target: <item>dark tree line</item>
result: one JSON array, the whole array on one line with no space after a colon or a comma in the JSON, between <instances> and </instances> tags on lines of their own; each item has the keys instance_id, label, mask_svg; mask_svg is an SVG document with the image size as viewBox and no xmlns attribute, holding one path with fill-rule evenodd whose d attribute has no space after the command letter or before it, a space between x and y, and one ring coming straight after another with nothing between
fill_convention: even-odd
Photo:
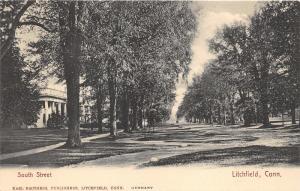
<instances>
[{"instance_id":1,"label":"dark tree line","mask_svg":"<svg viewBox=\"0 0 300 191\"><path fill-rule=\"evenodd\" d=\"M193 84L189 87L188 92L178 112L178 117L184 116L189 120L193 119L200 121L235 124L235 119L242 118L246 127L255 122L261 122L266 127L270 126L269 118L269 114L282 114L289 110L292 117L292 123L296 124L295 110L299 105L300 90L299 49L299 26L300 2L268 2L253 15L250 19L250 24L236 23L231 26L224 26L210 41L210 50L216 55L216 59L207 64L206 69L202 75L195 78Z\"/></svg>"},{"instance_id":2,"label":"dark tree line","mask_svg":"<svg viewBox=\"0 0 300 191\"><path fill-rule=\"evenodd\" d=\"M38 102L39 96L39 89L36 83L33 83L32 80L35 72L31 70L26 69L26 64L20 55L18 48L12 46L7 52L2 61L1 75L1 100L0 107L1 105L0 116L0 126L10 128L19 128L23 126L35 124L38 116L37 115L41 108Z\"/></svg>"}]
</instances>

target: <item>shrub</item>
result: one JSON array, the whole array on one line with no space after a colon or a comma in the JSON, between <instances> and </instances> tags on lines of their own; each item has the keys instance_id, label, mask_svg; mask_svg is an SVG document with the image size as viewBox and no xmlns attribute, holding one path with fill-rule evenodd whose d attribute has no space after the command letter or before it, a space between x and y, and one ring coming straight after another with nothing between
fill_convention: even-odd
<instances>
[{"instance_id":1,"label":"shrub","mask_svg":"<svg viewBox=\"0 0 300 191\"><path fill-rule=\"evenodd\" d=\"M50 128L57 129L61 128L65 126L65 122L66 120L64 116L54 113L53 112L50 116L50 117L47 122L47 127Z\"/></svg>"}]
</instances>

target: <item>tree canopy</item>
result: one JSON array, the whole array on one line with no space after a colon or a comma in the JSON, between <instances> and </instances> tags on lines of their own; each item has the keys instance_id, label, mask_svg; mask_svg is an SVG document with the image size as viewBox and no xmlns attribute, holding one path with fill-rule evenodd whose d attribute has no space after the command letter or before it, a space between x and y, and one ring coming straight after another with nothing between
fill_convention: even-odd
<instances>
[{"instance_id":1,"label":"tree canopy","mask_svg":"<svg viewBox=\"0 0 300 191\"><path fill-rule=\"evenodd\" d=\"M297 46L299 46L299 31L297 23L299 19L299 2L267 2L264 6L257 10L255 14L250 19L250 24L236 23L230 26L224 26L210 41L210 51L216 55L216 59L207 64L206 70L201 77L197 77L189 88L183 102L178 111L178 116L185 116L189 119L194 118L201 121L206 118L205 111L210 110L208 114L212 121L222 123L230 113L231 123L234 123L234 118L237 120L243 119L245 125L248 126L254 122L262 122L266 127L270 125L269 120L269 113L276 114L290 111L292 118L292 122L295 123L295 109L299 104L299 66L299 59ZM218 118L215 114L224 116ZM211 109L207 108L207 103Z\"/></svg>"}]
</instances>

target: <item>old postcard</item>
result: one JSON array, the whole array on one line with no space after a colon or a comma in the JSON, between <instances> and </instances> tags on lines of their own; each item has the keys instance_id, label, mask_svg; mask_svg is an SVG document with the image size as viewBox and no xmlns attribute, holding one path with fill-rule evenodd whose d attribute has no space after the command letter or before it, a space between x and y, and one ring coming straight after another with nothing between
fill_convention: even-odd
<instances>
[{"instance_id":1,"label":"old postcard","mask_svg":"<svg viewBox=\"0 0 300 191\"><path fill-rule=\"evenodd\" d=\"M1 21L0 94L0 191L92 191L168 191L235 190L294 191L299 190L300 166L300 89L299 38L300 1L77 1L67 0L47 1L29 0L17 1L9 0L0 2Z\"/></svg>"}]
</instances>

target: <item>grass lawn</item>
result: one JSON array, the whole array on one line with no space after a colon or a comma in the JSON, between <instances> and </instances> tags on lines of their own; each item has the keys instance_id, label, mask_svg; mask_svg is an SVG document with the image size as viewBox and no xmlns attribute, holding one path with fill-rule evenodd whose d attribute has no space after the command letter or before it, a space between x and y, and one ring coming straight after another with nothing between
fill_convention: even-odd
<instances>
[{"instance_id":1,"label":"grass lawn","mask_svg":"<svg viewBox=\"0 0 300 191\"><path fill-rule=\"evenodd\" d=\"M287 147L276 147L253 145L255 146L240 147L236 147L224 149L220 149L205 151L196 152L160 159L159 161L146 163L142 166L164 166L177 165L197 163L208 164L216 164L220 166L229 166L252 165L274 165L279 164L300 165L300 155L299 157L300 149L299 145Z\"/></svg>"},{"instance_id":2,"label":"grass lawn","mask_svg":"<svg viewBox=\"0 0 300 191\"><path fill-rule=\"evenodd\" d=\"M67 129L52 129L44 128L22 129L10 129L0 128L0 154L16 152L31 149L50 145L65 141L67 137ZM96 133L96 131L92 131L88 129L83 129L85 130L81 130L81 137L85 137L90 136Z\"/></svg>"},{"instance_id":3,"label":"grass lawn","mask_svg":"<svg viewBox=\"0 0 300 191\"><path fill-rule=\"evenodd\" d=\"M60 167L78 163L85 161L117 155L140 152L148 150L154 150L154 148L147 146L139 147L135 144L130 144L118 143L113 140L102 139L98 139L91 142L84 143L82 147L78 148L68 149L62 147L52 150L36 154L19 157L0 161L0 164L19 165L26 165L32 167Z\"/></svg>"},{"instance_id":4,"label":"grass lawn","mask_svg":"<svg viewBox=\"0 0 300 191\"><path fill-rule=\"evenodd\" d=\"M138 166L161 166L168 165L197 164L224 166L247 165L260 165L265 166L282 165L300 165L300 145L299 140L300 134L298 126L294 125L284 127L262 128L248 128L242 127L233 129L227 126L219 127L202 125L192 127L188 126L185 128L176 127L164 128L156 128L155 132L148 133L148 128L131 133L119 132L116 138L109 137L99 138L83 144L82 147L70 149L62 147L36 154L13 158L0 161L0 165L6 166L15 165L26 165L32 167L59 167L112 156L149 151L135 155L128 155L124 156L125 164L127 156L129 161L144 161ZM8 130L1 129L1 153L29 149L65 141L67 136L67 130L34 129ZM90 136L94 133L90 129L81 131L82 137ZM155 162L143 163L152 157L152 155L161 159ZM120 157L115 157L106 160L112 160L115 158L117 163Z\"/></svg>"}]
</instances>

